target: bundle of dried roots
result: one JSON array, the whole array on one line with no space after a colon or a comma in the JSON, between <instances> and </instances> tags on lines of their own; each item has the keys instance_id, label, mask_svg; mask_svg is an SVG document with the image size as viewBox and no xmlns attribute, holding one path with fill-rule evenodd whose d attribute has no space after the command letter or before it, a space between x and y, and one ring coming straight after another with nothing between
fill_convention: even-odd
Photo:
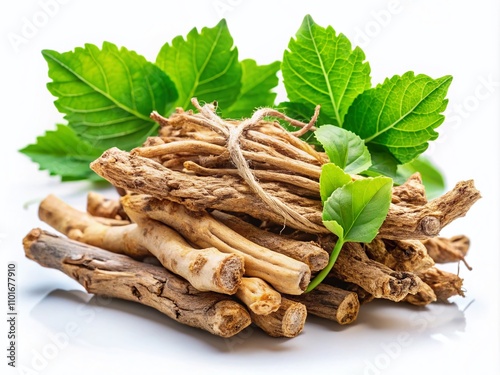
<instances>
[{"instance_id":1,"label":"bundle of dried roots","mask_svg":"<svg viewBox=\"0 0 500 375\"><path fill-rule=\"evenodd\" d=\"M87 212L78 211L52 195L43 200L39 209L40 218L65 236L61 238L35 228L25 237L24 246L27 256L45 266L59 269L80 282L89 292L131 300L156 308L179 322L204 329L216 335L231 337L252 323L274 337L294 337L302 331L308 312L344 325L355 321L361 304L379 298L423 306L435 301L446 301L453 295L463 295L461 277L436 268L435 263L463 261L470 245L466 236L436 237L444 226L464 215L480 196L472 181L459 182L452 190L428 202L419 174L415 174L403 185L394 187L389 212L376 238L370 243L347 243L343 248L329 276L320 286L310 292L304 293L312 276L325 267L336 239L322 224L318 181L322 166L329 159L296 136L314 127L315 116L309 124L300 123L274 110L261 108L248 120L232 121L219 118L213 105L201 106L193 99L197 112L178 110L167 119L154 112L152 116L160 125L159 135L147 140L144 145L129 152L111 148L91 164L92 169L125 194L118 199L110 199L93 192L88 195ZM289 133L271 116L301 128L299 134ZM157 261L156 265L144 261L152 257Z\"/></svg>"}]
</instances>

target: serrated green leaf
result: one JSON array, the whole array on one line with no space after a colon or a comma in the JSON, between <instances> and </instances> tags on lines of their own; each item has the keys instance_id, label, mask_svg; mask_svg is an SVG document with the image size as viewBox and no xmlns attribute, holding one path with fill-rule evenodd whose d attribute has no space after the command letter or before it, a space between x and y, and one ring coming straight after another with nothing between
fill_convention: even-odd
<instances>
[{"instance_id":1,"label":"serrated green leaf","mask_svg":"<svg viewBox=\"0 0 500 375\"><path fill-rule=\"evenodd\" d=\"M341 168L336 165L332 163L327 163L322 166L319 182L320 184L320 195L323 203L325 202L335 190L352 181L352 179L350 175L344 172Z\"/></svg>"},{"instance_id":2,"label":"serrated green leaf","mask_svg":"<svg viewBox=\"0 0 500 375\"><path fill-rule=\"evenodd\" d=\"M230 34L225 20L221 20L214 28L203 28L200 34L195 27L188 34L186 40L181 36L174 38L171 44L167 43L161 48L155 63L174 80L179 96L175 104L176 107L191 108L191 100L194 96L201 102L210 102L217 101L219 107L222 111L232 105L240 93L242 72L241 65L238 59L238 50L233 44L233 39Z\"/></svg>"},{"instance_id":3,"label":"serrated green leaf","mask_svg":"<svg viewBox=\"0 0 500 375\"><path fill-rule=\"evenodd\" d=\"M99 181L103 181L101 177L96 174L89 168L89 164L101 155L101 151L91 146L76 135L72 129L65 125L57 125L56 130L48 131L42 136L37 137L36 143L28 145L19 151L29 157L34 162L39 164L40 169L49 171L50 175L59 175L63 181L84 180Z\"/></svg>"},{"instance_id":4,"label":"serrated green leaf","mask_svg":"<svg viewBox=\"0 0 500 375\"><path fill-rule=\"evenodd\" d=\"M246 59L241 61L242 73L242 85L241 90L235 102L228 109L223 109L222 113L224 117L236 119L250 117L256 108L261 107L271 107L274 103L277 94L272 91L278 84L277 72L279 71L281 62L277 61L266 65L258 65L253 59Z\"/></svg>"},{"instance_id":5,"label":"serrated green leaf","mask_svg":"<svg viewBox=\"0 0 500 375\"><path fill-rule=\"evenodd\" d=\"M322 219L326 222L333 221L337 222L343 229L343 235L342 240L345 242L371 242L377 234L379 229L387 215L391 200L392 190L392 179L385 177L375 177L350 182L335 190L326 201L324 206Z\"/></svg>"},{"instance_id":6,"label":"serrated green leaf","mask_svg":"<svg viewBox=\"0 0 500 375\"><path fill-rule=\"evenodd\" d=\"M64 114L69 126L83 139L98 148L103 149L114 146L127 149L140 145L146 137L152 134L157 128L156 124L148 117L153 110L163 112L167 104L178 97L172 81L161 70L141 56L124 48L119 49L113 44L105 42L101 49L91 44L86 44L84 48L78 48L70 52L60 53L46 49L42 53L49 66L49 76L52 80L47 86L50 92L59 99L54 102L59 111Z\"/></svg>"},{"instance_id":7,"label":"serrated green leaf","mask_svg":"<svg viewBox=\"0 0 500 375\"><path fill-rule=\"evenodd\" d=\"M399 162L403 164L414 159L428 148L428 141L437 139L438 133L433 130L445 120L442 114L447 105L446 94L452 79L451 75L437 79L433 79L423 74L415 76L413 72L408 72L401 76L395 76L374 88L364 92L356 98L345 118L344 127L359 135L368 144L375 144L386 147Z\"/></svg>"},{"instance_id":8,"label":"serrated green leaf","mask_svg":"<svg viewBox=\"0 0 500 375\"><path fill-rule=\"evenodd\" d=\"M331 124L342 127L346 113L356 97L371 86L370 81L370 66L365 60L364 52L358 47L353 50L350 42L347 37L342 34L337 34L331 26L324 28L314 23L312 17L308 15L304 19L302 24L296 35L296 39L291 39L283 57L282 70L285 88L290 101L307 104L312 106L321 105L320 117L325 116L333 120Z\"/></svg>"},{"instance_id":9,"label":"serrated green leaf","mask_svg":"<svg viewBox=\"0 0 500 375\"><path fill-rule=\"evenodd\" d=\"M357 174L366 170L371 166L371 159L370 154L362 139L351 131L331 125L324 125L315 130L315 137L322 145L331 162L343 169L346 173Z\"/></svg>"}]
</instances>

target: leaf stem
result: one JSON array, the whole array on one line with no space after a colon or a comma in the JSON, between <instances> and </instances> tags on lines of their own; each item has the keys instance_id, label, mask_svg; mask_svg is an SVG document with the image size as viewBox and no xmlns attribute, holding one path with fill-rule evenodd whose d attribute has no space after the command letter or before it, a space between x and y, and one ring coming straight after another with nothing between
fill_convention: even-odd
<instances>
[{"instance_id":1,"label":"leaf stem","mask_svg":"<svg viewBox=\"0 0 500 375\"><path fill-rule=\"evenodd\" d=\"M310 282L305 292L309 292L311 291L322 282L329 273L333 267L336 261L344 243L344 241L341 237L337 241L331 254L327 266L317 274L315 278Z\"/></svg>"}]
</instances>

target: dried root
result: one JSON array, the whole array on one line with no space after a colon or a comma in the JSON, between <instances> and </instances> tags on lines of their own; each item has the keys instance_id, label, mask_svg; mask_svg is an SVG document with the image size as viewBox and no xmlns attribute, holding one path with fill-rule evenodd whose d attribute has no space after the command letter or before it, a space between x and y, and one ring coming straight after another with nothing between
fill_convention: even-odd
<instances>
[{"instance_id":1,"label":"dried root","mask_svg":"<svg viewBox=\"0 0 500 375\"><path fill-rule=\"evenodd\" d=\"M186 281L163 268L133 260L126 256L114 253L68 239L56 236L38 229L34 229L24 238L23 243L26 256L43 266L58 269L84 286L89 293L129 300L155 308L180 323L199 328L222 337L232 337L251 324L251 319L245 308L227 296L219 293L199 291Z\"/></svg>"},{"instance_id":2,"label":"dried root","mask_svg":"<svg viewBox=\"0 0 500 375\"><path fill-rule=\"evenodd\" d=\"M311 273L306 264L253 243L216 220L206 212L195 212L187 210L184 206L168 201L162 201L145 195L130 195L122 198L122 203L130 217L135 213L147 216L152 219L160 221L175 229L191 242L201 247L213 246L226 253L237 254L244 259L246 275L262 278L269 283L280 292L291 294L301 294L308 285Z\"/></svg>"},{"instance_id":3,"label":"dried root","mask_svg":"<svg viewBox=\"0 0 500 375\"><path fill-rule=\"evenodd\" d=\"M419 277L427 284L431 287L435 294L438 301L447 302L450 297L458 295L460 296L464 296L464 292L462 288L463 284L463 280L458 275L445 271L433 267L419 274Z\"/></svg>"},{"instance_id":4,"label":"dried root","mask_svg":"<svg viewBox=\"0 0 500 375\"><path fill-rule=\"evenodd\" d=\"M260 220L281 224L285 223L290 227L310 233L327 234L328 230L322 225L321 217L322 207L320 201L309 197L295 187L285 186L277 182L263 182L259 185L269 194L283 202L291 210L310 223L306 226L285 220L281 212L273 209L259 198L240 178L230 175L218 176L198 176L169 169L151 159L111 148L95 161L91 163L91 168L114 185L135 193L150 195L158 199L171 201L179 203L194 211L202 211L208 209L244 213ZM387 217L379 231L379 237L396 240L421 240L438 235L441 229L457 218L465 215L471 206L481 197L472 181L464 181L457 184L452 190L440 197L430 201L423 205L391 204Z\"/></svg>"},{"instance_id":5,"label":"dried root","mask_svg":"<svg viewBox=\"0 0 500 375\"><path fill-rule=\"evenodd\" d=\"M107 198L100 194L95 192L89 192L87 196L87 212L95 218L106 218L113 219L119 221L129 222L129 219L126 214L123 208L118 200L112 199Z\"/></svg>"},{"instance_id":6,"label":"dried root","mask_svg":"<svg viewBox=\"0 0 500 375\"><path fill-rule=\"evenodd\" d=\"M273 337L295 337L301 333L304 327L307 315L307 309L305 305L299 302L295 302L291 300L282 297L280 306L278 310L266 315L258 315L251 312L250 313L252 320L255 324L269 335Z\"/></svg>"},{"instance_id":7,"label":"dried root","mask_svg":"<svg viewBox=\"0 0 500 375\"><path fill-rule=\"evenodd\" d=\"M349 324L356 320L359 310L360 304L357 293L349 291L326 284L320 284L313 290L299 296L287 296L287 298L303 303L306 307L308 313L327 319L332 320L342 325Z\"/></svg>"},{"instance_id":8,"label":"dried root","mask_svg":"<svg viewBox=\"0 0 500 375\"><path fill-rule=\"evenodd\" d=\"M438 237L432 238L422 241L425 246L430 257L437 263L446 263L462 261L469 270L473 270L466 261L465 256L469 250L470 242L469 238L464 235L458 235L450 238Z\"/></svg>"},{"instance_id":9,"label":"dried root","mask_svg":"<svg viewBox=\"0 0 500 375\"><path fill-rule=\"evenodd\" d=\"M281 304L281 294L276 291L261 279L253 277L244 277L236 293L236 297L240 299L254 314L261 315L267 315L278 310Z\"/></svg>"},{"instance_id":10,"label":"dried root","mask_svg":"<svg viewBox=\"0 0 500 375\"><path fill-rule=\"evenodd\" d=\"M434 266L434 260L428 253L426 248L421 241L413 240L386 240L376 237L372 242L363 244L364 250L370 258L379 262L397 271L417 271L424 270L430 267Z\"/></svg>"},{"instance_id":11,"label":"dried root","mask_svg":"<svg viewBox=\"0 0 500 375\"><path fill-rule=\"evenodd\" d=\"M229 215L219 211L213 211L212 216L217 220L233 230L247 239L259 245L307 264L312 272L317 272L323 269L328 264L329 254L323 248L313 241L301 241L288 238L282 235L260 229L249 223L233 215Z\"/></svg>"},{"instance_id":12,"label":"dried root","mask_svg":"<svg viewBox=\"0 0 500 375\"><path fill-rule=\"evenodd\" d=\"M151 116L160 126L158 136L149 138L143 145L129 152L112 147L91 163L91 168L117 188L122 196L120 200L111 200L93 192L88 195L87 213L80 212L49 195L41 204L39 214L41 219L71 239L108 250L101 250L34 230L25 240L26 255L43 265L60 269L81 282L89 291L137 301L156 308L179 321L224 337L234 335L251 322L273 337L295 337L302 331L308 313L342 324L351 324L356 320L361 305L377 298L423 306L433 302L443 302L456 295L463 296L462 278L436 268L436 263L459 261L464 262L470 241L464 235L447 238L438 237L440 230L457 218L464 216L481 195L472 181L462 181L441 197L428 201L419 173L414 174L403 184L393 188L389 213L372 243L346 243L326 280L311 292L304 293L312 276L326 267L336 239L323 225L319 181L322 165L329 161L326 155L299 139L297 135L314 128L319 108L308 124L300 123L272 109L259 109L250 119L235 121L220 119L212 105L201 106L193 99L197 112L178 110L167 119L154 112ZM301 128L297 134L288 133L275 121L267 121L268 116L279 118ZM130 259L158 262L156 266ZM352 180L364 178L353 174Z\"/></svg>"},{"instance_id":13,"label":"dried root","mask_svg":"<svg viewBox=\"0 0 500 375\"><path fill-rule=\"evenodd\" d=\"M421 281L414 273L409 272L395 271L384 265L369 259L359 244L355 243L346 243L343 248L333 268L332 275L340 280L358 285L374 297L388 299L397 302L403 300L407 295L416 293L419 288Z\"/></svg>"},{"instance_id":14,"label":"dried root","mask_svg":"<svg viewBox=\"0 0 500 375\"><path fill-rule=\"evenodd\" d=\"M106 226L94 221L90 215L77 211L54 196L50 195L40 203L39 214L41 219L60 232L75 240L105 249L113 252L126 254L136 258L142 258L150 254L154 255L165 268L187 279L193 286L202 291L214 291L226 294L234 294L238 289L244 270L244 261L240 256L233 254L225 254L213 247L202 249L193 248L176 232L170 228L156 221L145 218L136 218L136 223L123 226Z\"/></svg>"}]
</instances>

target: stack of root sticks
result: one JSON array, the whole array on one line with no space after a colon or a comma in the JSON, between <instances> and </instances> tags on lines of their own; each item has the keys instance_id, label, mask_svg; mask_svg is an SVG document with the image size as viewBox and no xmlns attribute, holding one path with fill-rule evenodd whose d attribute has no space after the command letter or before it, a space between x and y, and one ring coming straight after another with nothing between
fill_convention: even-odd
<instances>
[{"instance_id":1,"label":"stack of root sticks","mask_svg":"<svg viewBox=\"0 0 500 375\"><path fill-rule=\"evenodd\" d=\"M302 331L308 314L316 315L343 325L353 323L362 304L379 298L422 306L463 294L461 277L436 268L436 263L463 261L469 247L468 237L461 235L448 238L439 237L440 230L455 219L464 215L480 196L472 181L459 182L453 189L438 198L428 201L419 175L415 174L402 185L394 187L389 212L376 238L370 243L347 243L343 247L333 269L323 283L309 292L305 291L312 277L326 266L337 238L321 224L322 207L318 183L322 165L328 161L325 155L281 127L274 118L311 129L311 124L301 124L274 110L262 109L243 122L220 119L212 105L201 106L193 99L196 111L178 110L167 119L153 112L152 117L160 126L158 136L149 138L144 145L129 152L111 148L90 165L93 170L114 185L119 193L114 200L91 191L88 195L87 212L78 211L51 194L42 201L39 208L39 218L65 236L57 235L35 228L23 239L26 256L44 266L59 269L82 284L89 293L131 300L157 309L177 321L223 337L232 337L253 323L273 337L294 337Z\"/></svg>"}]
</instances>

